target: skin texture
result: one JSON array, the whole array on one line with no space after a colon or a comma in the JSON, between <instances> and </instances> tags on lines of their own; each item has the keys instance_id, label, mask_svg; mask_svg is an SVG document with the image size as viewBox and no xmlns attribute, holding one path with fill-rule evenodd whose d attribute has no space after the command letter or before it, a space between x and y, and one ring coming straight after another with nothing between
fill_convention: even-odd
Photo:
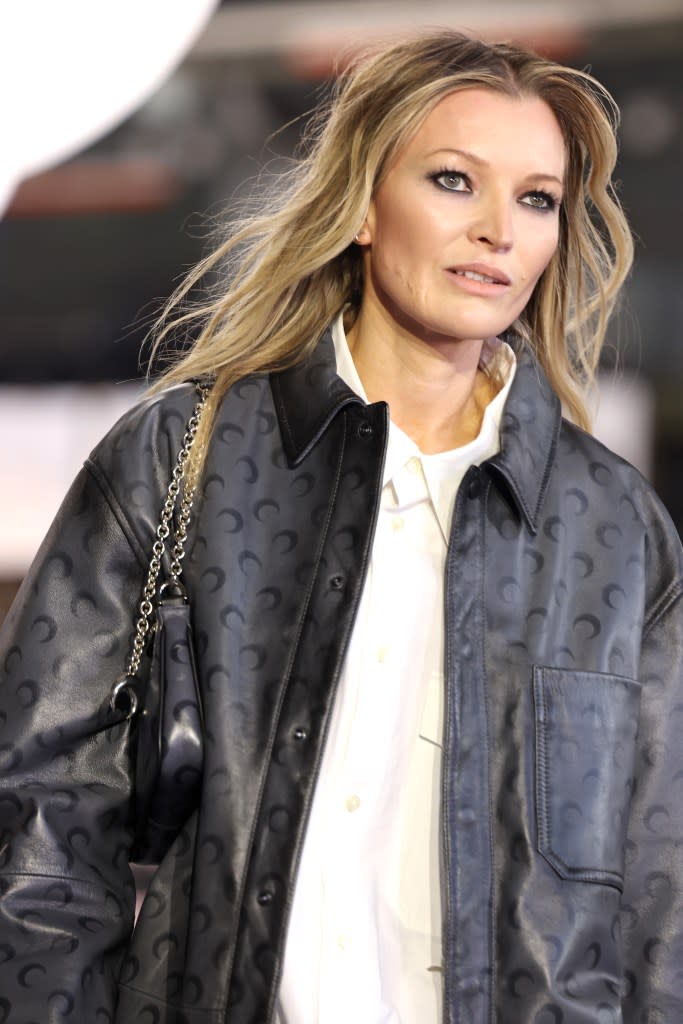
<instances>
[{"instance_id":1,"label":"skin texture","mask_svg":"<svg viewBox=\"0 0 683 1024\"><path fill-rule=\"evenodd\" d=\"M365 283L360 313L348 334L351 351L370 401L388 400L393 420L427 452L443 451L468 442L477 435L485 407L496 392L491 380L479 368L483 343L508 327L524 308L558 244L560 202L565 165L565 148L561 129L550 107L537 97L514 98L475 87L448 95L430 112L411 141L399 153L375 193L357 241L363 248ZM456 275L453 269L482 264L507 280L506 284L475 284Z\"/></svg>"}]
</instances>

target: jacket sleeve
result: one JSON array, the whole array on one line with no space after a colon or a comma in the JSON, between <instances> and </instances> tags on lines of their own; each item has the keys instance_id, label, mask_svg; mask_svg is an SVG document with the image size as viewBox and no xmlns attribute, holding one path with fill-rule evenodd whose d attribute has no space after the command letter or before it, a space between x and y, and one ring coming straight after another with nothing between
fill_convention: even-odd
<instances>
[{"instance_id":1,"label":"jacket sleeve","mask_svg":"<svg viewBox=\"0 0 683 1024\"><path fill-rule=\"evenodd\" d=\"M626 852L626 871L621 920L613 926L621 927L625 965L623 1000L623 1021L627 1024L651 1020L665 1022L683 1021L683 585L680 580L670 584L645 624L641 663L641 712L636 751L635 780Z\"/></svg>"},{"instance_id":2,"label":"jacket sleeve","mask_svg":"<svg viewBox=\"0 0 683 1024\"><path fill-rule=\"evenodd\" d=\"M58 1021L104 1022L113 1020L117 967L133 926L134 886L128 863L130 842L129 809L131 790L125 722L107 707L110 688L124 670L145 564L103 477L94 466L81 470L22 586L0 634L0 1022L54 1024Z\"/></svg>"}]
</instances>

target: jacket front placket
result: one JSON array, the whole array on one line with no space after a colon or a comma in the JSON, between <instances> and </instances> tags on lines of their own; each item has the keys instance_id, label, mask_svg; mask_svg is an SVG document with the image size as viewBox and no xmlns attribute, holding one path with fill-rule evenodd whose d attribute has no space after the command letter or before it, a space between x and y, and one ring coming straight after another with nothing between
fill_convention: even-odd
<instances>
[{"instance_id":1,"label":"jacket front placket","mask_svg":"<svg viewBox=\"0 0 683 1024\"><path fill-rule=\"evenodd\" d=\"M444 985L444 1024L485 1024L492 1019L492 830L490 816L489 749L488 705L484 656L485 613L483 597L484 561L484 507L490 480L485 470L475 466L469 469L459 488L447 556L445 586L445 702L442 781L442 878Z\"/></svg>"},{"instance_id":2,"label":"jacket front placket","mask_svg":"<svg viewBox=\"0 0 683 1024\"><path fill-rule=\"evenodd\" d=\"M367 571L378 510L389 417L385 403L369 406L354 401L328 429L335 442L326 446L338 458L334 487L322 532L316 569L296 655L277 716L270 763L255 821L254 838L246 875L230 982L230 997L223 1024L262 1024L272 1019L297 868L339 676Z\"/></svg>"}]
</instances>

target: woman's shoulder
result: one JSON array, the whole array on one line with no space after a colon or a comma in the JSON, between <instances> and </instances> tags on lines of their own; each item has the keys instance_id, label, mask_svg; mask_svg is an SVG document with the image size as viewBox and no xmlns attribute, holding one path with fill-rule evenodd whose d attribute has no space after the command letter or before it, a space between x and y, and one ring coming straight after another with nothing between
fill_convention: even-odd
<instances>
[{"instance_id":1,"label":"woman's shoulder","mask_svg":"<svg viewBox=\"0 0 683 1024\"><path fill-rule=\"evenodd\" d=\"M151 389L125 412L95 447L86 461L87 468L117 492L151 487L154 504L158 501L158 495L166 490L171 472L177 460L188 424L199 402L201 393L199 382L190 381L159 390ZM240 421L239 432L244 433L242 426L261 415L268 379L262 375L251 375L236 382L221 399L212 433L220 432L225 422Z\"/></svg>"},{"instance_id":2,"label":"woman's shoulder","mask_svg":"<svg viewBox=\"0 0 683 1024\"><path fill-rule=\"evenodd\" d=\"M113 425L91 452L91 458L106 460L121 452L128 454L151 446L155 448L176 441L182 436L185 425L199 396L195 383L189 382L158 391L148 391L141 396Z\"/></svg>"},{"instance_id":3,"label":"woman's shoulder","mask_svg":"<svg viewBox=\"0 0 683 1024\"><path fill-rule=\"evenodd\" d=\"M560 428L556 456L557 468L567 477L590 486L591 491L602 490L612 498L617 491L627 491L647 504L662 505L652 485L639 469L596 437L563 417Z\"/></svg>"},{"instance_id":4,"label":"woman's shoulder","mask_svg":"<svg viewBox=\"0 0 683 1024\"><path fill-rule=\"evenodd\" d=\"M632 522L643 536L650 571L654 577L683 580L683 549L678 531L667 509L650 481L634 466L595 437L569 421L563 420L557 445L556 470L565 495L573 494L591 510L597 529L611 521Z\"/></svg>"},{"instance_id":5,"label":"woman's shoulder","mask_svg":"<svg viewBox=\"0 0 683 1024\"><path fill-rule=\"evenodd\" d=\"M151 510L157 508L167 488L171 472L181 445L186 426L198 398L197 386L190 382L156 392L152 391L145 394L118 419L90 453L85 462L85 468L95 479L110 501L116 501L124 508L141 510L149 504Z\"/></svg>"}]
</instances>

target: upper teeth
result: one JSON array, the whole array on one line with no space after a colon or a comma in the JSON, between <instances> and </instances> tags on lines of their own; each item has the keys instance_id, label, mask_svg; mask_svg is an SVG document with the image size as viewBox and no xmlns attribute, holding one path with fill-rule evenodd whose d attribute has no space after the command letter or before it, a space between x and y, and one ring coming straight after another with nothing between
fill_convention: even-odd
<instances>
[{"instance_id":1,"label":"upper teeth","mask_svg":"<svg viewBox=\"0 0 683 1024\"><path fill-rule=\"evenodd\" d=\"M499 280L489 276L472 271L466 270L464 271L456 270L457 274L464 276L473 280L490 283L501 283Z\"/></svg>"}]
</instances>

